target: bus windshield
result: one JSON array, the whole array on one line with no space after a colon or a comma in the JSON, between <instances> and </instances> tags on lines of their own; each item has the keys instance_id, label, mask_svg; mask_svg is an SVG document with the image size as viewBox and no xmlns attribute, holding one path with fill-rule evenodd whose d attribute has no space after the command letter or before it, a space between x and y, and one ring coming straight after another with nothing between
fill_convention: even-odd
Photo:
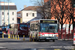
<instances>
[{"instance_id":1,"label":"bus windshield","mask_svg":"<svg viewBox=\"0 0 75 50\"><path fill-rule=\"evenodd\" d=\"M20 27L26 27L28 26L24 24L20 24Z\"/></svg>"},{"instance_id":2,"label":"bus windshield","mask_svg":"<svg viewBox=\"0 0 75 50\"><path fill-rule=\"evenodd\" d=\"M46 32L57 33L57 27L58 29L57 24L53 24L45 23L41 23L40 26L40 32Z\"/></svg>"},{"instance_id":3,"label":"bus windshield","mask_svg":"<svg viewBox=\"0 0 75 50\"><path fill-rule=\"evenodd\" d=\"M20 24L20 30L27 31L28 26L25 24Z\"/></svg>"}]
</instances>

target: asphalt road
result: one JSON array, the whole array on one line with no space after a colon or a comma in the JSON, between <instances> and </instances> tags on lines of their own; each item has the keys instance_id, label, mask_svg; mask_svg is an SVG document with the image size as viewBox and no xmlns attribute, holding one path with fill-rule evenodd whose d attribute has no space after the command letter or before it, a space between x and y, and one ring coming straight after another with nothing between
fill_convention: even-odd
<instances>
[{"instance_id":1,"label":"asphalt road","mask_svg":"<svg viewBox=\"0 0 75 50\"><path fill-rule=\"evenodd\" d=\"M19 40L17 39L9 39L5 37L6 38L0 38L0 50L73 50L74 48L74 46L72 46L73 42L74 41L70 41L56 40L55 42L51 41L47 42L46 41L34 42L30 42L28 37L25 38L25 40L24 42L22 37L21 36Z\"/></svg>"}]
</instances>

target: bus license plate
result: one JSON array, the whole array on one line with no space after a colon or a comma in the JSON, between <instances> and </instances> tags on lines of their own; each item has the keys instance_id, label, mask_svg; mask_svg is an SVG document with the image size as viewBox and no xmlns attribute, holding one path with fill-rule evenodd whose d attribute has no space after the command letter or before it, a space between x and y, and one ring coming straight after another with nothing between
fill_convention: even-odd
<instances>
[{"instance_id":1,"label":"bus license plate","mask_svg":"<svg viewBox=\"0 0 75 50\"><path fill-rule=\"evenodd\" d=\"M52 39L50 38L45 38L48 39Z\"/></svg>"}]
</instances>

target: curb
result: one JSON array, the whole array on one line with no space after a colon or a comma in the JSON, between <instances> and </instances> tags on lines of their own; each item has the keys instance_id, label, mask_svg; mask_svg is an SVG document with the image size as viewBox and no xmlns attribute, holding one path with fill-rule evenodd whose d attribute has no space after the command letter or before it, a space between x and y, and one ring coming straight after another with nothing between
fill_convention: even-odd
<instances>
[{"instance_id":1,"label":"curb","mask_svg":"<svg viewBox=\"0 0 75 50\"><path fill-rule=\"evenodd\" d=\"M66 41L64 40L69 41L73 41L73 39L64 39L66 40L62 39L58 39L58 40L62 40Z\"/></svg>"}]
</instances>

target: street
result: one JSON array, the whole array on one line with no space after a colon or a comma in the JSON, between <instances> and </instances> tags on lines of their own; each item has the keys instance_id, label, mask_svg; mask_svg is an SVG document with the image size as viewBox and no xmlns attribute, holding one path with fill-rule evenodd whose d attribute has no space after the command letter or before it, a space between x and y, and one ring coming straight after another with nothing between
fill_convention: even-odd
<instances>
[{"instance_id":1,"label":"street","mask_svg":"<svg viewBox=\"0 0 75 50\"><path fill-rule=\"evenodd\" d=\"M68 50L72 49L70 50L74 49L74 46L72 46L73 42L69 40L70 41L57 40L55 42L51 41L47 42L45 41L35 42L31 42L29 41L29 37L26 37L24 42L22 37L21 36L19 40L17 39L12 39L4 38L0 38L0 50L2 49L3 50L3 49L6 50L57 50L62 49L60 50L66 49L70 49Z\"/></svg>"}]
</instances>

